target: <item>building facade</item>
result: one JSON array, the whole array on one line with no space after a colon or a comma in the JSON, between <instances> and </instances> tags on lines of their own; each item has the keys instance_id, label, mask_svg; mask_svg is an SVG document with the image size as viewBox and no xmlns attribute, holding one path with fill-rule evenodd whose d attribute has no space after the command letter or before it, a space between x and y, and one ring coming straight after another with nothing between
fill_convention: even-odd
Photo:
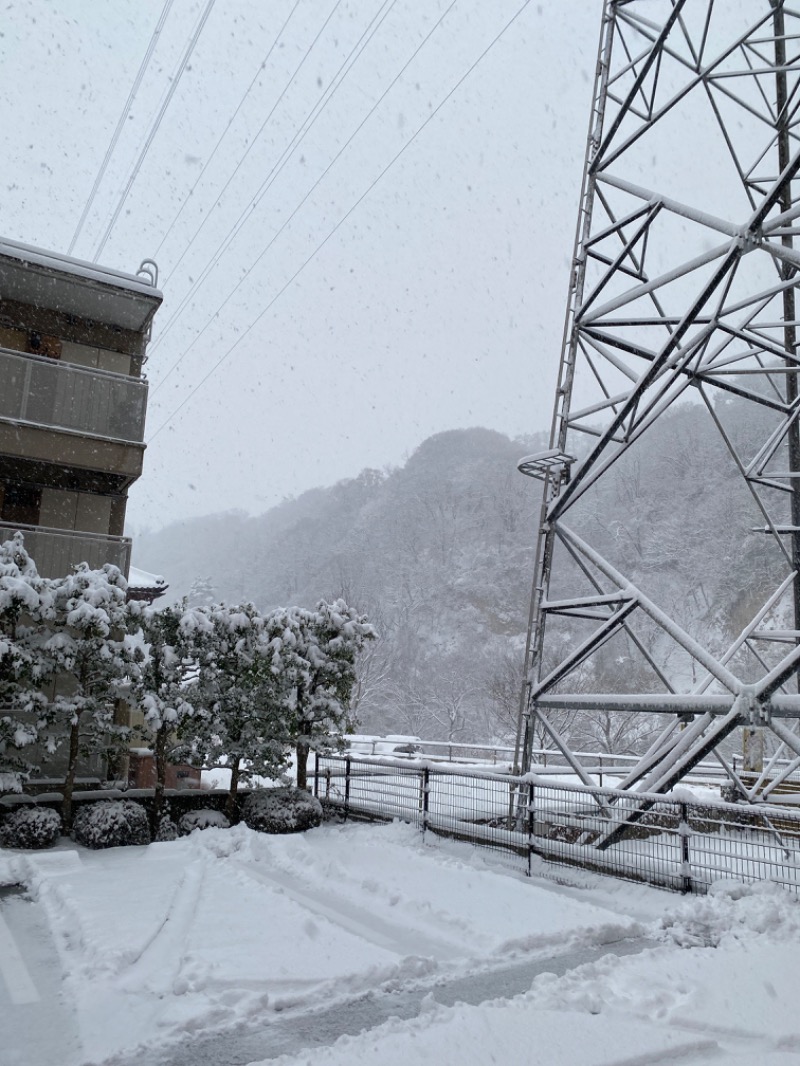
<instances>
[{"instance_id":1,"label":"building facade","mask_svg":"<svg viewBox=\"0 0 800 1066\"><path fill-rule=\"evenodd\" d=\"M74 564L85 561L95 568L111 562L129 574L131 543L123 534L128 490L142 472L148 384L142 374L153 316L164 298L155 286L155 273L130 275L13 242L0 239L0 541L20 530L42 576L54 577L68 573Z\"/></svg>"}]
</instances>

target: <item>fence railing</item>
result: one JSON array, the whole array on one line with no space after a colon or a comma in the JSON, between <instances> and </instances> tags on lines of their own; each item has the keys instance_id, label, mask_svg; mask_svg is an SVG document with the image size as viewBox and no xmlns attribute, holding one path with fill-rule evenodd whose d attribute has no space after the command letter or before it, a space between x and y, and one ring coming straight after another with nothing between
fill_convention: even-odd
<instances>
[{"instance_id":1,"label":"fence railing","mask_svg":"<svg viewBox=\"0 0 800 1066\"><path fill-rule=\"evenodd\" d=\"M388 821L399 819L441 835L508 852L530 868L535 857L554 863L578 866L684 892L704 893L713 881L727 878L749 882L769 879L800 894L800 813L781 808L717 803L697 803L662 795L634 794L605 787L590 788L557 782L540 775L513 776L475 768L457 768L420 760L323 755L316 759L314 794L345 816Z\"/></svg>"},{"instance_id":2,"label":"fence railing","mask_svg":"<svg viewBox=\"0 0 800 1066\"><path fill-rule=\"evenodd\" d=\"M345 738L348 748L353 756L406 754L418 757L428 757L449 762L478 762L511 769L514 755L514 747L483 742L430 741L417 738L385 737L353 735ZM617 753L576 751L571 754L586 772L597 778L600 785L605 783L604 778L621 778L640 761L641 756ZM573 773L562 752L556 749L534 748L531 754L536 773ZM727 783L730 778L725 768L716 760L706 759L695 766L685 780L694 782ZM793 759L770 759L770 773L774 775L786 768ZM800 789L800 767L787 776L787 789L795 785ZM729 758L734 771L741 775L743 771L741 755L734 754Z\"/></svg>"}]
</instances>

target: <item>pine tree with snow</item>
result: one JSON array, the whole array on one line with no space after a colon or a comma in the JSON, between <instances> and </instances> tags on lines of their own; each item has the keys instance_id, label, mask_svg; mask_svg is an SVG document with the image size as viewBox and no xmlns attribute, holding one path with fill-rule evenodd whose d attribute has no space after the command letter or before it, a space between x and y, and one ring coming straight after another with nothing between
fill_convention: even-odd
<instances>
[{"instance_id":1,"label":"pine tree with snow","mask_svg":"<svg viewBox=\"0 0 800 1066\"><path fill-rule=\"evenodd\" d=\"M250 603L236 606L221 605L206 610L214 632L204 646L200 662L199 688L204 714L192 739L194 750L201 754L206 767L224 766L232 772L227 808L228 818L235 818L239 783L256 775L274 777L285 768L290 741L288 723L289 692L286 672L277 646L271 642L263 615Z\"/></svg>"},{"instance_id":2,"label":"pine tree with snow","mask_svg":"<svg viewBox=\"0 0 800 1066\"><path fill-rule=\"evenodd\" d=\"M154 829L158 828L164 813L164 797L168 762L180 756L181 744L178 737L198 712L194 696L198 689L199 662L202 644L213 634L213 627L207 614L202 609L187 607L185 602L159 609L131 602L128 612L130 671L129 701L142 713L144 733L152 743L155 759L156 778L152 821Z\"/></svg>"},{"instance_id":3,"label":"pine tree with snow","mask_svg":"<svg viewBox=\"0 0 800 1066\"><path fill-rule=\"evenodd\" d=\"M193 580L187 598L187 602L190 607L198 606L209 607L214 604L216 598L214 585L210 576L198 577Z\"/></svg>"},{"instance_id":4,"label":"pine tree with snow","mask_svg":"<svg viewBox=\"0 0 800 1066\"><path fill-rule=\"evenodd\" d=\"M48 743L47 733L50 720L50 707L41 687L51 673L52 665L45 649L47 619L52 613L52 594L49 582L39 576L33 561L25 549L23 535L18 532L9 540L0 545L0 791L19 791L22 779L36 768L29 755L37 741Z\"/></svg>"},{"instance_id":5,"label":"pine tree with snow","mask_svg":"<svg viewBox=\"0 0 800 1066\"><path fill-rule=\"evenodd\" d=\"M292 729L297 761L297 787L307 788L307 766L309 751L327 751L355 728L355 722L351 710L351 697L356 681L357 657L367 641L375 638L376 633L365 617L347 605L342 598L330 603L320 601L315 612L296 608L291 612L297 637L295 650L303 664L296 670Z\"/></svg>"},{"instance_id":6,"label":"pine tree with snow","mask_svg":"<svg viewBox=\"0 0 800 1066\"><path fill-rule=\"evenodd\" d=\"M68 749L62 812L65 829L68 833L72 823L72 799L79 757L103 751L108 755L118 750L127 737L127 728L116 721L117 696L127 673L127 659L124 642L127 582L118 568L110 564L93 571L83 562L68 576L52 581L54 620L51 634L45 645L58 676L52 711L56 723L66 734Z\"/></svg>"}]
</instances>

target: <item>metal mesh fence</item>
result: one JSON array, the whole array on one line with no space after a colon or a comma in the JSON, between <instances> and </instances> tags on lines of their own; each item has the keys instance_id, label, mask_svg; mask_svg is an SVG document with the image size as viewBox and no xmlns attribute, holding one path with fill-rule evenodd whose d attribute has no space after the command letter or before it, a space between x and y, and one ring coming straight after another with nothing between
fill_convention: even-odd
<instances>
[{"instance_id":1,"label":"metal mesh fence","mask_svg":"<svg viewBox=\"0 0 800 1066\"><path fill-rule=\"evenodd\" d=\"M704 803L566 784L535 775L520 777L475 769L457 769L415 760L318 756L315 777L315 794L344 817L407 821L427 831L507 852L530 866L533 856L549 862L578 866L681 891L705 892L714 879L731 878L746 881L770 880L800 894L800 813L783 809Z\"/></svg>"},{"instance_id":2,"label":"metal mesh fence","mask_svg":"<svg viewBox=\"0 0 800 1066\"><path fill-rule=\"evenodd\" d=\"M424 795L422 775L413 768L333 756L317 756L314 781L315 795L332 807L338 807L349 816L362 816L389 821L397 819L421 825Z\"/></svg>"}]
</instances>

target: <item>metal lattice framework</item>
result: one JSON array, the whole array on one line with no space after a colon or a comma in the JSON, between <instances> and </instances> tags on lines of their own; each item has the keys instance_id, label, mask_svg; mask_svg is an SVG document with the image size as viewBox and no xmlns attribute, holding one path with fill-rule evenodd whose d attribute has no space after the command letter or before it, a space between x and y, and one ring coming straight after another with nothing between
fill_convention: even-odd
<instances>
[{"instance_id":1,"label":"metal lattice framework","mask_svg":"<svg viewBox=\"0 0 800 1066\"><path fill-rule=\"evenodd\" d=\"M622 786L649 793L669 791L697 761L715 752L744 798L760 801L800 766L798 671L800 656L800 414L795 306L800 208L800 13L781 0L748 0L740 5L712 0L605 0L566 324L549 450L521 461L520 470L544 482L527 658L527 683L519 716L518 767L529 767L535 725L551 737L581 779L590 784L557 724L566 710L660 713L660 731ZM632 458L643 435L690 403L705 410L759 527L769 580L737 636L721 646L721 629L686 622L649 593L646 580L631 578L627 553L602 551L592 544L592 500ZM754 781L737 774L718 746L739 727L771 733L773 757L792 756L779 775L767 764ZM620 684L599 692L592 660L616 641L639 658L651 691L626 691ZM761 434L743 441L737 427L747 423ZM714 537L699 547L714 553ZM730 408L738 424L725 423Z\"/></svg>"}]
</instances>

